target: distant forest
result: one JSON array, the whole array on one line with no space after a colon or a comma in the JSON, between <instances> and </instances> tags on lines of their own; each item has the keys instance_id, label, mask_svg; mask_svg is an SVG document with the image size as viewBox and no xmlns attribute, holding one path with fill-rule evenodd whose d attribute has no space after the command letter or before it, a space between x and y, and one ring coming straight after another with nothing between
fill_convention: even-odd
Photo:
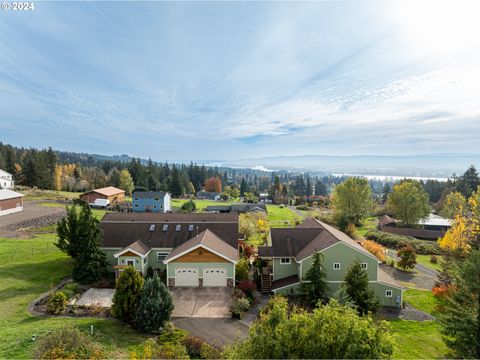
<instances>
[{"instance_id":1,"label":"distant forest","mask_svg":"<svg viewBox=\"0 0 480 360\"><path fill-rule=\"evenodd\" d=\"M233 190L241 195L248 193L257 196L261 193L269 193L276 202L288 202L303 203L321 197L327 197L335 185L344 181L346 177L330 176L315 176L308 173L290 172L285 171L271 172L246 168L213 167L194 163L186 164L162 163L134 158L124 155L113 157L81 153L56 151L51 148L45 149L22 148L0 143L0 168L12 173L17 185L62 191L83 191L108 186L122 187L125 183L125 177L129 178L132 187L153 190L170 191L174 197L193 195L202 190L222 192ZM429 195L431 203L436 203L450 191L456 190L468 197L476 189L480 182L477 170L472 166L461 176L452 175L451 179L446 182L430 180L421 183ZM393 183L379 180L370 180L370 186L380 203L391 190Z\"/></svg>"}]
</instances>

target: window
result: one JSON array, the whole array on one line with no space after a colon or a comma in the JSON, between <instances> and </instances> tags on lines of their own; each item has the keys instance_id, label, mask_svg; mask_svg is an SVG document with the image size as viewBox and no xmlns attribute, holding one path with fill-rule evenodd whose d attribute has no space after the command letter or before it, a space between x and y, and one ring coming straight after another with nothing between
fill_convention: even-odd
<instances>
[{"instance_id":1,"label":"window","mask_svg":"<svg viewBox=\"0 0 480 360\"><path fill-rule=\"evenodd\" d=\"M166 225L163 225L163 230L164 232L168 230L168 224L164 224Z\"/></svg>"},{"instance_id":2,"label":"window","mask_svg":"<svg viewBox=\"0 0 480 360\"><path fill-rule=\"evenodd\" d=\"M134 266L135 264L135 260L126 260L126 265L129 266Z\"/></svg>"},{"instance_id":3,"label":"window","mask_svg":"<svg viewBox=\"0 0 480 360\"><path fill-rule=\"evenodd\" d=\"M340 270L341 266L340 263L333 263L333 269L336 270Z\"/></svg>"},{"instance_id":4,"label":"window","mask_svg":"<svg viewBox=\"0 0 480 360\"><path fill-rule=\"evenodd\" d=\"M169 252L164 251L161 251L157 252L157 261L161 262L162 261L168 256Z\"/></svg>"},{"instance_id":5,"label":"window","mask_svg":"<svg viewBox=\"0 0 480 360\"><path fill-rule=\"evenodd\" d=\"M137 204L135 204L135 207L138 208L140 206Z\"/></svg>"},{"instance_id":6,"label":"window","mask_svg":"<svg viewBox=\"0 0 480 360\"><path fill-rule=\"evenodd\" d=\"M180 231L181 229L181 225L176 225L176 231Z\"/></svg>"},{"instance_id":7,"label":"window","mask_svg":"<svg viewBox=\"0 0 480 360\"><path fill-rule=\"evenodd\" d=\"M149 231L152 232L155 230L155 224L151 224L150 227Z\"/></svg>"},{"instance_id":8,"label":"window","mask_svg":"<svg viewBox=\"0 0 480 360\"><path fill-rule=\"evenodd\" d=\"M161 199L159 197L155 197L154 199L155 201L159 201Z\"/></svg>"},{"instance_id":9,"label":"window","mask_svg":"<svg viewBox=\"0 0 480 360\"><path fill-rule=\"evenodd\" d=\"M146 264L147 262L147 258L144 258L143 263Z\"/></svg>"},{"instance_id":10,"label":"window","mask_svg":"<svg viewBox=\"0 0 480 360\"><path fill-rule=\"evenodd\" d=\"M193 223L192 225L191 223L188 228L188 229L189 232L193 231L194 227Z\"/></svg>"},{"instance_id":11,"label":"window","mask_svg":"<svg viewBox=\"0 0 480 360\"><path fill-rule=\"evenodd\" d=\"M368 268L368 264L366 263L361 263L361 268L363 269L367 269Z\"/></svg>"},{"instance_id":12,"label":"window","mask_svg":"<svg viewBox=\"0 0 480 360\"><path fill-rule=\"evenodd\" d=\"M289 258L280 258L280 264L291 264L291 259Z\"/></svg>"},{"instance_id":13,"label":"window","mask_svg":"<svg viewBox=\"0 0 480 360\"><path fill-rule=\"evenodd\" d=\"M137 201L140 199L137 197L135 197L134 200Z\"/></svg>"},{"instance_id":14,"label":"window","mask_svg":"<svg viewBox=\"0 0 480 360\"><path fill-rule=\"evenodd\" d=\"M157 207L157 205L153 205L153 208L156 209Z\"/></svg>"},{"instance_id":15,"label":"window","mask_svg":"<svg viewBox=\"0 0 480 360\"><path fill-rule=\"evenodd\" d=\"M392 290L386 290L385 292L385 296L388 297L392 297L393 293Z\"/></svg>"}]
</instances>

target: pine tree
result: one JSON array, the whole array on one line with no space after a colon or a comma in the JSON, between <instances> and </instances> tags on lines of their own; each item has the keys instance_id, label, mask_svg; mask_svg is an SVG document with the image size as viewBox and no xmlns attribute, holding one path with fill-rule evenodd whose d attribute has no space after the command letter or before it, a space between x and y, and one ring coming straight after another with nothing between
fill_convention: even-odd
<instances>
[{"instance_id":1,"label":"pine tree","mask_svg":"<svg viewBox=\"0 0 480 360\"><path fill-rule=\"evenodd\" d=\"M243 196L244 196L245 193L248 192L249 189L248 188L247 182L246 182L244 177L243 176L241 181L240 188L240 195Z\"/></svg>"},{"instance_id":2,"label":"pine tree","mask_svg":"<svg viewBox=\"0 0 480 360\"><path fill-rule=\"evenodd\" d=\"M58 240L55 244L59 249L66 253L71 257L75 259L78 256L80 244L82 240L79 235L79 231L80 223L77 212L77 208L74 206L70 207L67 207L67 215L58 222L56 230L57 234Z\"/></svg>"},{"instance_id":3,"label":"pine tree","mask_svg":"<svg viewBox=\"0 0 480 360\"><path fill-rule=\"evenodd\" d=\"M139 300L142 292L144 281L142 277L134 267L128 266L121 274L117 280L115 293L113 298L111 311L114 316L128 322L132 322L134 319L137 306Z\"/></svg>"},{"instance_id":4,"label":"pine tree","mask_svg":"<svg viewBox=\"0 0 480 360\"><path fill-rule=\"evenodd\" d=\"M323 262L323 254L316 252L313 257L313 261L312 265L308 270L306 274L300 287L300 291L303 297L314 306L320 301L324 301L328 298L327 296L328 286L326 280L326 271Z\"/></svg>"},{"instance_id":5,"label":"pine tree","mask_svg":"<svg viewBox=\"0 0 480 360\"><path fill-rule=\"evenodd\" d=\"M152 277L146 279L144 285L135 314L135 320L136 328L141 331L146 333L159 332L163 327L166 322L170 320L170 317L174 307L172 295L156 274Z\"/></svg>"},{"instance_id":6,"label":"pine tree","mask_svg":"<svg viewBox=\"0 0 480 360\"><path fill-rule=\"evenodd\" d=\"M369 285L368 275L365 269L362 268L360 262L357 258L351 265L344 279L344 286L349 297L355 304L360 315L365 315L370 312L375 314L380 306L379 298L376 296L373 290Z\"/></svg>"},{"instance_id":7,"label":"pine tree","mask_svg":"<svg viewBox=\"0 0 480 360\"><path fill-rule=\"evenodd\" d=\"M172 197L179 197L183 195L183 191L179 172L175 165L172 166L171 176L170 191L172 195Z\"/></svg>"}]
</instances>

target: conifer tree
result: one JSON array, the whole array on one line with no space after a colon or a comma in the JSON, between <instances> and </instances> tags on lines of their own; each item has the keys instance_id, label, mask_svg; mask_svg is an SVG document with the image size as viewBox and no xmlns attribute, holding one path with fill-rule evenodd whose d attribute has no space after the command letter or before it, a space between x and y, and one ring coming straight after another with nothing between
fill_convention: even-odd
<instances>
[{"instance_id":1,"label":"conifer tree","mask_svg":"<svg viewBox=\"0 0 480 360\"><path fill-rule=\"evenodd\" d=\"M317 252L314 254L312 266L308 270L306 274L300 287L300 291L304 298L313 305L316 305L319 301L323 301L327 300L327 296L328 286L326 280L326 271L323 262L323 254Z\"/></svg>"},{"instance_id":2,"label":"conifer tree","mask_svg":"<svg viewBox=\"0 0 480 360\"><path fill-rule=\"evenodd\" d=\"M349 268L344 280L344 286L348 295L357 307L357 310L360 315L365 315L370 312L375 314L380 306L379 298L376 296L373 290L369 285L368 275L365 269L362 268L360 261L356 259Z\"/></svg>"},{"instance_id":3,"label":"conifer tree","mask_svg":"<svg viewBox=\"0 0 480 360\"><path fill-rule=\"evenodd\" d=\"M133 322L135 315L137 306L143 289L144 281L142 277L134 267L128 266L121 274L117 280L115 293L113 298L111 311L114 316L127 322Z\"/></svg>"}]
</instances>

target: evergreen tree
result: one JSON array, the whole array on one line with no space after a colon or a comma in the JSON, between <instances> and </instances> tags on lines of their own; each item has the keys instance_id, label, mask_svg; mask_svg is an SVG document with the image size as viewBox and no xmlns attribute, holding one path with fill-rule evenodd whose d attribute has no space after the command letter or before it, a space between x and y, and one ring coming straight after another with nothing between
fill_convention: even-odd
<instances>
[{"instance_id":1,"label":"evergreen tree","mask_svg":"<svg viewBox=\"0 0 480 360\"><path fill-rule=\"evenodd\" d=\"M181 184L180 175L178 170L174 164L172 167L171 175L171 179L170 190L172 197L181 197L183 194L183 189Z\"/></svg>"},{"instance_id":2,"label":"evergreen tree","mask_svg":"<svg viewBox=\"0 0 480 360\"><path fill-rule=\"evenodd\" d=\"M313 305L316 305L319 301L323 301L327 300L328 284L327 286L326 278L327 274L323 262L323 254L317 252L314 254L312 266L308 270L304 278L305 282L301 282L300 291L303 297L309 302Z\"/></svg>"},{"instance_id":3,"label":"evergreen tree","mask_svg":"<svg viewBox=\"0 0 480 360\"><path fill-rule=\"evenodd\" d=\"M134 267L129 266L124 270L122 271L116 283L116 290L112 302L112 306L111 310L113 315L114 316L127 322L132 322L134 319L138 302L142 292L144 281L142 277Z\"/></svg>"},{"instance_id":4,"label":"evergreen tree","mask_svg":"<svg viewBox=\"0 0 480 360\"><path fill-rule=\"evenodd\" d=\"M146 333L159 332L163 327L166 322L170 320L170 317L174 307L172 295L156 274L152 277L146 279L144 285L135 314L135 320L136 328L141 331Z\"/></svg>"},{"instance_id":5,"label":"evergreen tree","mask_svg":"<svg viewBox=\"0 0 480 360\"><path fill-rule=\"evenodd\" d=\"M55 244L59 249L66 253L71 257L75 259L79 254L80 250L79 250L82 240L79 234L80 232L80 219L77 213L77 209L76 205L71 207L66 207L67 215L58 222L56 230L57 234L58 240Z\"/></svg>"},{"instance_id":6,"label":"evergreen tree","mask_svg":"<svg viewBox=\"0 0 480 360\"><path fill-rule=\"evenodd\" d=\"M471 165L463 175L462 178L465 181L469 188L472 192L477 190L477 188L480 184L480 178L478 172L475 167L474 165Z\"/></svg>"},{"instance_id":7,"label":"evergreen tree","mask_svg":"<svg viewBox=\"0 0 480 360\"><path fill-rule=\"evenodd\" d=\"M240 195L243 196L244 196L245 193L249 191L248 187L247 182L246 182L244 177L243 176L241 181L240 188Z\"/></svg>"},{"instance_id":8,"label":"evergreen tree","mask_svg":"<svg viewBox=\"0 0 480 360\"><path fill-rule=\"evenodd\" d=\"M328 191L327 187L323 182L319 181L317 181L315 185L315 195L322 196L326 196L328 195Z\"/></svg>"},{"instance_id":9,"label":"evergreen tree","mask_svg":"<svg viewBox=\"0 0 480 360\"><path fill-rule=\"evenodd\" d=\"M435 282L435 287L439 287L443 286L448 287L454 284L455 278L455 264L453 256L448 252L443 253L443 258L440 264L441 270L438 272L437 279Z\"/></svg>"},{"instance_id":10,"label":"evergreen tree","mask_svg":"<svg viewBox=\"0 0 480 360\"><path fill-rule=\"evenodd\" d=\"M368 275L365 269L362 268L360 262L357 258L350 266L344 279L344 286L348 295L357 307L357 310L360 315L365 315L371 312L371 313L375 314L380 306L379 298L375 295L374 291L369 285Z\"/></svg>"},{"instance_id":11,"label":"evergreen tree","mask_svg":"<svg viewBox=\"0 0 480 360\"><path fill-rule=\"evenodd\" d=\"M444 328L445 340L447 344L455 353L456 357L461 358L480 358L480 256L480 250L476 249L471 251L465 259L459 266L456 287L456 291L448 298L445 307L445 312L440 316L440 320Z\"/></svg>"},{"instance_id":12,"label":"evergreen tree","mask_svg":"<svg viewBox=\"0 0 480 360\"><path fill-rule=\"evenodd\" d=\"M116 168L112 170L112 171L109 178L109 184L112 186L119 188L120 186L120 176L118 171Z\"/></svg>"},{"instance_id":13,"label":"evergreen tree","mask_svg":"<svg viewBox=\"0 0 480 360\"><path fill-rule=\"evenodd\" d=\"M12 147L11 146L7 146L9 147L6 147L5 160L5 170L11 174L14 175L16 174L15 161L15 153Z\"/></svg>"}]
</instances>

